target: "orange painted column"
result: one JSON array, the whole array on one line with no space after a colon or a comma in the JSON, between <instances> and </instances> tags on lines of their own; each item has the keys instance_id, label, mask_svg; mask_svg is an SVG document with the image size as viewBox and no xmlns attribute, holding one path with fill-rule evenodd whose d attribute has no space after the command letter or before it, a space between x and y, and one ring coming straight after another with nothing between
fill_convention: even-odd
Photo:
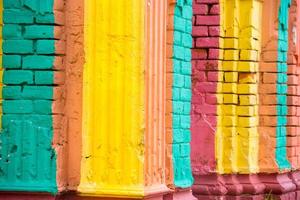
<instances>
[{"instance_id":1,"label":"orange painted column","mask_svg":"<svg viewBox=\"0 0 300 200\"><path fill-rule=\"evenodd\" d=\"M277 66L278 30L276 20L277 22L279 6L280 1L279 0L275 2L272 0L265 0L263 3L262 29L262 43L261 56L259 64L260 79L259 80L259 114L260 118L259 123L259 146L264 148L259 148L259 172L277 172L278 169L275 158L276 140L276 127L277 121L276 112L276 94Z\"/></svg>"}]
</instances>

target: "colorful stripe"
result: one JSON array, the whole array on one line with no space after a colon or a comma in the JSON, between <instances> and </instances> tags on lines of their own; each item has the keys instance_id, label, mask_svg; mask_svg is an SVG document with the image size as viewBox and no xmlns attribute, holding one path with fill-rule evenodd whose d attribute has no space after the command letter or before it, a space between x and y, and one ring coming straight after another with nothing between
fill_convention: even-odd
<instances>
[{"instance_id":1,"label":"colorful stripe","mask_svg":"<svg viewBox=\"0 0 300 200\"><path fill-rule=\"evenodd\" d=\"M258 96L258 58L260 47L260 21L261 3L255 0L241 1L236 0L234 1L223 1L220 3L221 7L221 29L220 48L224 48L223 54L220 58L219 73L218 93L223 102L218 107L218 126L216 139L217 157L217 169L219 173L252 173L258 171L258 132L257 128L259 119L257 102ZM246 20L244 17L245 14L250 18Z\"/></svg>"},{"instance_id":2,"label":"colorful stripe","mask_svg":"<svg viewBox=\"0 0 300 200\"><path fill-rule=\"evenodd\" d=\"M220 13L220 4L217 2L213 4L210 2L198 2L194 1L193 10L194 8L194 17L195 21L193 27L194 48L192 50L193 67L192 84L192 110L191 114L192 124L191 123L192 139L191 143L192 151L191 156L193 173L196 175L205 175L216 170L216 160L215 135L217 128L217 106L218 102L217 95L217 88L219 76L221 73L218 72L218 65L219 57L222 53L219 49L220 19L219 21ZM205 181L201 177L199 181Z\"/></svg>"},{"instance_id":3,"label":"colorful stripe","mask_svg":"<svg viewBox=\"0 0 300 200\"><path fill-rule=\"evenodd\" d=\"M144 51L144 1L136 0L118 0L114 1L108 0L90 0L85 2L85 42L86 62L84 67L83 86L83 147L81 167L81 182L78 190L85 194L116 196L140 197L144 195L144 125L145 120L144 113L145 108Z\"/></svg>"},{"instance_id":4,"label":"colorful stripe","mask_svg":"<svg viewBox=\"0 0 300 200\"><path fill-rule=\"evenodd\" d=\"M173 114L172 118L173 134L173 145L172 149L174 173L174 182L175 186L185 188L192 185L193 181L190 164L191 163L190 156L190 145L189 143L191 139L190 127L191 121L190 117L191 105L191 56L192 38L191 34L192 30L192 18L193 14L192 9L192 0L185 1L183 0L178 0L175 6L174 14L173 57L172 64L173 62L173 81L172 102Z\"/></svg>"},{"instance_id":5,"label":"colorful stripe","mask_svg":"<svg viewBox=\"0 0 300 200\"><path fill-rule=\"evenodd\" d=\"M19 1L3 0L4 7L3 20L4 24L3 33L3 65L4 69L3 80L4 86L2 91L3 99L2 110L3 108L2 124L3 131L0 137L1 147L1 154L0 169L1 173L0 180L0 190L19 191L57 192L56 175L56 153L52 147L53 129L53 123L52 108L54 96L54 84L53 69L55 58L55 48L53 0L49 0L44 2L28 1ZM36 21L41 25L35 25Z\"/></svg>"},{"instance_id":6,"label":"colorful stripe","mask_svg":"<svg viewBox=\"0 0 300 200\"><path fill-rule=\"evenodd\" d=\"M279 9L278 18L279 21L278 26L278 52L277 75L277 86L276 84L277 92L277 116L276 139L276 152L275 150L277 164L281 170L286 169L292 167L287 159L286 143L287 143L286 135L287 115L288 108L287 107L287 78L288 80L287 73L287 63L288 41L288 19L289 19L288 15L289 8L291 4L291 0L281 0Z\"/></svg>"}]
</instances>

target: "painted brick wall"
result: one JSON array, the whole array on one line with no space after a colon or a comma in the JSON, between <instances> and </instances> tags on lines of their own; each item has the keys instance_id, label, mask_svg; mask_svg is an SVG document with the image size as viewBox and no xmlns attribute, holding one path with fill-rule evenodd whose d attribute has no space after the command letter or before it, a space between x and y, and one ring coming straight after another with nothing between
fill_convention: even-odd
<instances>
[{"instance_id":1,"label":"painted brick wall","mask_svg":"<svg viewBox=\"0 0 300 200\"><path fill-rule=\"evenodd\" d=\"M299 56L298 52L300 47L297 45L299 40L298 36L299 26L299 1L292 1L289 17L288 32L288 36L289 40L288 45L289 45L288 54L288 61L287 59L288 67L288 73L287 71L288 78L287 83L288 87L287 100L288 109L287 120L287 149L288 159L294 169L300 169L300 161L298 152L300 151L299 146L300 142L299 137L300 139L299 118L300 120L299 97L300 93L299 86L300 88L299 81L300 81Z\"/></svg>"},{"instance_id":2,"label":"painted brick wall","mask_svg":"<svg viewBox=\"0 0 300 200\"><path fill-rule=\"evenodd\" d=\"M3 77L3 112L2 123L3 133L0 140L3 146L1 153L6 159L1 159L0 168L3 176L0 179L0 190L8 190L56 192L58 187L56 179L56 172L61 179L63 179L63 175L56 171L57 165L62 165L62 162L57 163L56 161L65 145L63 141L55 136L59 131L62 114L63 96L62 87L64 74L63 69L63 64L64 44L61 33L63 23L63 1L56 3L52 0L26 0L22 1L16 0L4 0L3 23L4 23L3 34L3 66L4 70Z\"/></svg>"},{"instance_id":3,"label":"painted brick wall","mask_svg":"<svg viewBox=\"0 0 300 200\"><path fill-rule=\"evenodd\" d=\"M192 34L194 40L192 54L192 82L193 88L192 93L192 113L191 111L192 123L191 127L192 135L192 163L193 173L196 175L202 174L207 174L215 171L216 167L215 146L215 141L217 106L217 90L218 74L219 46L220 18L219 0L201 1L194 0L193 8L194 12L193 30Z\"/></svg>"},{"instance_id":4,"label":"painted brick wall","mask_svg":"<svg viewBox=\"0 0 300 200\"><path fill-rule=\"evenodd\" d=\"M174 10L173 54L172 64L173 62L173 77L172 100L173 140L173 150L172 148L173 156L174 178L175 186L184 188L192 186L193 180L190 165L190 145L191 137L190 128L191 90L191 56L192 38L191 34L192 30L192 0L177 0Z\"/></svg>"}]
</instances>

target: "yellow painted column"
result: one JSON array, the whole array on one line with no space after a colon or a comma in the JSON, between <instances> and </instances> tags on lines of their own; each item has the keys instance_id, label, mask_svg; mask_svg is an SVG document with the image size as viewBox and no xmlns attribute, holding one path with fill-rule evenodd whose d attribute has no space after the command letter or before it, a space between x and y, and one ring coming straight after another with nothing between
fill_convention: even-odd
<instances>
[{"instance_id":1,"label":"yellow painted column","mask_svg":"<svg viewBox=\"0 0 300 200\"><path fill-rule=\"evenodd\" d=\"M144 1L136 0L117 0L113 1L109 0L87 0L85 7L85 42L86 62L84 68L84 77L83 118L83 153L81 173L81 182L78 190L83 193L104 196L117 196L140 197L144 195L144 189L143 185L144 179L143 169L144 157L144 137L145 121L144 116L145 106L144 93L145 95L144 70L144 9L145 5Z\"/></svg>"},{"instance_id":2,"label":"yellow painted column","mask_svg":"<svg viewBox=\"0 0 300 200\"><path fill-rule=\"evenodd\" d=\"M166 181L170 166L166 166L166 152L167 146L165 129L166 97L166 59L167 1L155 0L142 1L138 0L86 0L85 13L85 44L86 62L84 67L83 110L83 133L82 144L83 148L81 166L81 182L79 188L80 194L97 196L147 199L152 196L161 196L170 191L167 186Z\"/></svg>"},{"instance_id":3,"label":"yellow painted column","mask_svg":"<svg viewBox=\"0 0 300 200\"><path fill-rule=\"evenodd\" d=\"M218 85L219 99L218 113L219 111L217 137L217 154L217 169L219 173L249 173L258 171L258 110L257 106L258 92L258 58L260 47L260 25L262 9L261 1L255 0L221 0L221 32L220 47L223 55L220 59L219 71L220 79Z\"/></svg>"}]
</instances>

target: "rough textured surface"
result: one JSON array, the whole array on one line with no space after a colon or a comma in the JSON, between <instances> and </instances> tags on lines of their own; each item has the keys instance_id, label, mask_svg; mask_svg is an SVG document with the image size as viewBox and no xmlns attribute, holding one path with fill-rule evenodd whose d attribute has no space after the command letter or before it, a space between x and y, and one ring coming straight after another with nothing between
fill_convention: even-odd
<instances>
[{"instance_id":1,"label":"rough textured surface","mask_svg":"<svg viewBox=\"0 0 300 200\"><path fill-rule=\"evenodd\" d=\"M285 169L289 169L291 166L287 159L286 142L287 144L286 136L287 114L288 110L287 105L287 94L288 90L287 83L288 79L287 72L288 65L287 64L288 40L288 26L289 12L289 8L291 4L291 0L281 0L279 9L278 18L279 21L278 26L278 41L277 74L277 83L276 87L277 91L277 116L276 139L276 152L275 150L276 160L278 165L281 170Z\"/></svg>"},{"instance_id":2,"label":"rough textured surface","mask_svg":"<svg viewBox=\"0 0 300 200\"><path fill-rule=\"evenodd\" d=\"M63 48L55 45L59 43L60 36L55 33L55 24L60 24L55 17L56 9L60 9L53 0L42 1L26 0L28 1L8 0L3 0L4 9L3 14L4 31L3 29L3 66L5 70L3 74L3 80L5 85L2 92L3 98L3 111L2 124L3 132L1 136L2 147L1 152L2 157L0 166L3 176L1 176L0 185L1 190L36 191L50 192L55 193L57 190L56 172L60 176L60 170L56 170L56 160L57 154L60 160L60 152L54 152L53 147L59 150L58 144L55 139L56 125L54 118L59 117L61 110L57 108L60 96L60 90L56 81L53 69L61 67L59 64L60 57L64 52ZM57 164L61 167L61 162Z\"/></svg>"},{"instance_id":3,"label":"rough textured surface","mask_svg":"<svg viewBox=\"0 0 300 200\"><path fill-rule=\"evenodd\" d=\"M80 192L88 194L108 195L113 196L141 197L144 193L143 187L144 177L144 130L145 115L144 117L145 103L144 96L145 92L144 67L144 19L144 2L137 0L126 1L122 0L114 1L107 0L101 1L95 0L87 2L85 9L86 16L85 17L85 45L86 61L84 66L83 79L83 128L82 139L81 180L79 188ZM95 43L95 38L99 38L98 42ZM102 15L95 15L101 11ZM110 10L114 5L114 11Z\"/></svg>"},{"instance_id":4,"label":"rough textured surface","mask_svg":"<svg viewBox=\"0 0 300 200\"><path fill-rule=\"evenodd\" d=\"M219 27L219 19L213 24L207 23L219 18L219 2L210 2L194 1L193 7L194 13L193 29L192 34L194 40L192 52L192 101L191 124L192 140L191 144L192 150L191 154L192 164L192 169L195 176L208 174L216 170L215 143L215 138L217 118L217 86L218 78L219 40L218 40L220 28ZM206 20L202 20L205 16Z\"/></svg>"},{"instance_id":5,"label":"rough textured surface","mask_svg":"<svg viewBox=\"0 0 300 200\"><path fill-rule=\"evenodd\" d=\"M83 31L84 19L84 1L80 0L67 0L65 7L66 22L65 26L66 44L66 57L65 61L66 69L66 83L65 85L66 97L64 113L66 117L66 121L63 125L63 130L67 132L68 150L67 165L68 173L68 190L77 190L80 180L80 166L82 146L81 142L82 134L82 83L83 79L82 76L84 60L84 35Z\"/></svg>"},{"instance_id":6,"label":"rough textured surface","mask_svg":"<svg viewBox=\"0 0 300 200\"><path fill-rule=\"evenodd\" d=\"M193 182L192 174L190 164L190 142L191 138L190 127L191 121L190 117L191 101L191 55L192 39L191 35L192 27L192 0L178 0L174 9L174 13L173 52L173 61L172 59L173 67L173 79L172 102L172 112L173 142L172 152L173 158L174 180L175 186L183 188L190 187Z\"/></svg>"}]
</instances>

